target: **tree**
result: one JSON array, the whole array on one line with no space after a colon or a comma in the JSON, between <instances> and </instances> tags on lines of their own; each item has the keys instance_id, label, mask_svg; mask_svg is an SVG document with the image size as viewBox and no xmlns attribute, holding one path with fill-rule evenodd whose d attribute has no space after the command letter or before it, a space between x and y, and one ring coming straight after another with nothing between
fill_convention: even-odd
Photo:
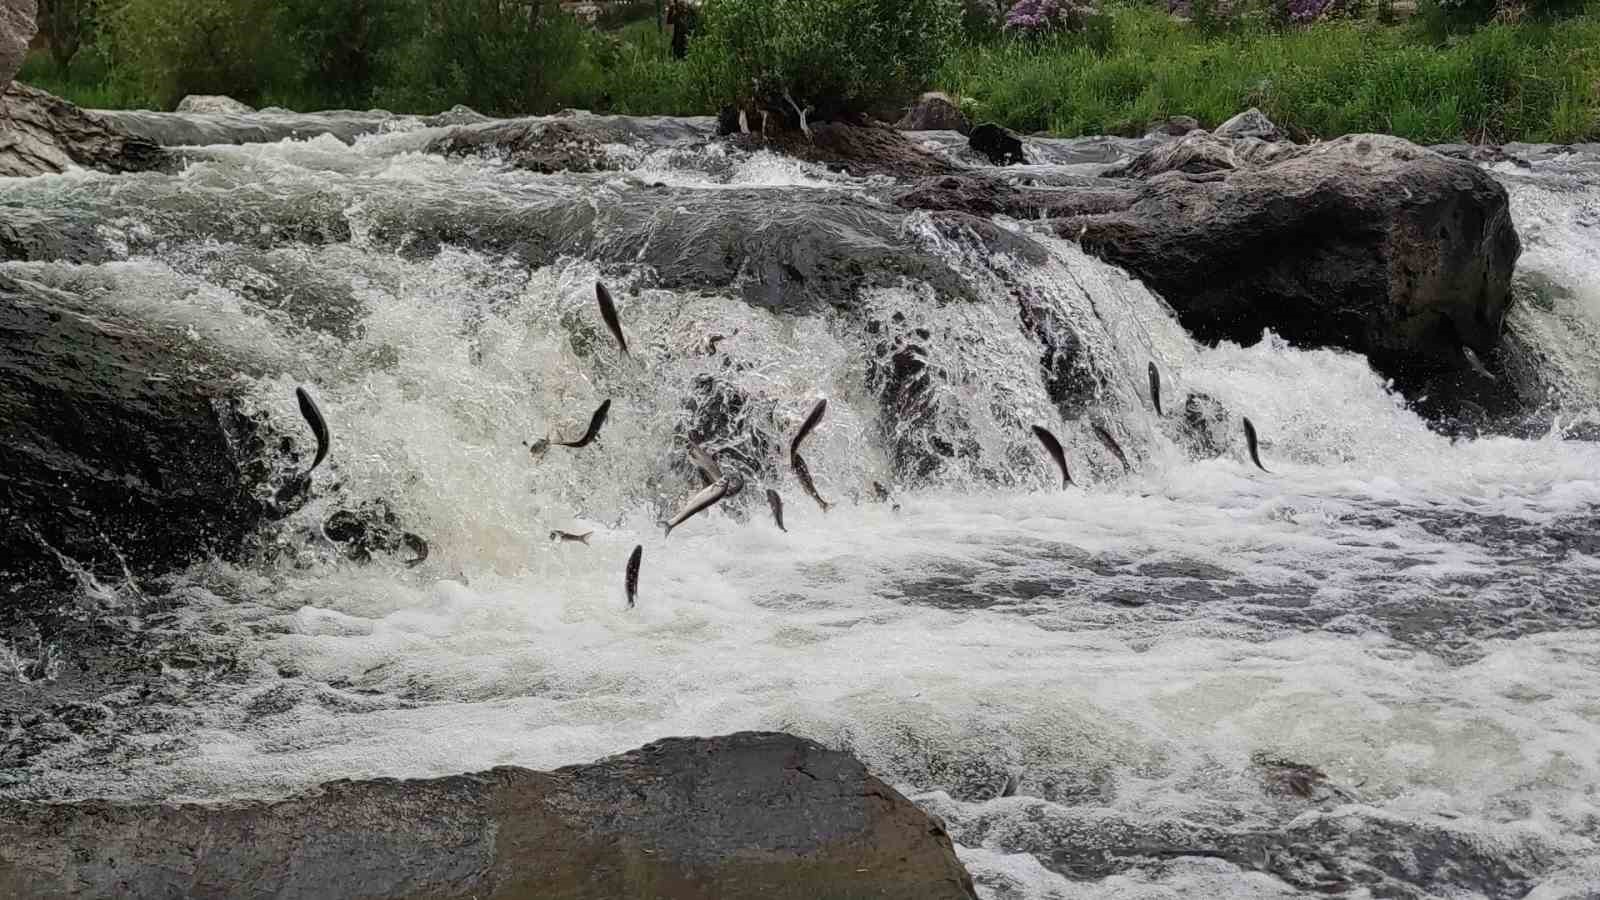
<instances>
[{"instance_id":1,"label":"tree","mask_svg":"<svg viewBox=\"0 0 1600 900\"><path fill-rule=\"evenodd\" d=\"M64 76L69 74L72 59L83 45L92 41L95 24L97 0L39 0L37 22L39 30L47 39L53 61Z\"/></svg>"}]
</instances>

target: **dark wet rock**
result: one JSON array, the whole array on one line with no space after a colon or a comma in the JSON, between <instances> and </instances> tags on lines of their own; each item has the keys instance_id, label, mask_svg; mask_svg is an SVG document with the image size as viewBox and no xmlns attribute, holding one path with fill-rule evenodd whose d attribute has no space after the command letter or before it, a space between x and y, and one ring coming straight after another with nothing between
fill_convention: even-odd
<instances>
[{"instance_id":1,"label":"dark wet rock","mask_svg":"<svg viewBox=\"0 0 1600 900\"><path fill-rule=\"evenodd\" d=\"M255 112L254 108L230 97L222 95L187 95L177 105L176 112L185 113L235 115L242 115Z\"/></svg>"},{"instance_id":2,"label":"dark wet rock","mask_svg":"<svg viewBox=\"0 0 1600 900\"><path fill-rule=\"evenodd\" d=\"M1230 118L1211 132L1215 137L1232 140L1236 139L1251 138L1271 143L1283 140L1284 136L1275 124L1256 108L1253 107Z\"/></svg>"},{"instance_id":3,"label":"dark wet rock","mask_svg":"<svg viewBox=\"0 0 1600 900\"><path fill-rule=\"evenodd\" d=\"M711 374L701 374L694 378L683 401L684 418L680 431L685 439L700 445L713 454L724 469L739 472L749 484L774 476L779 459L779 430L774 419L775 404L769 400L751 396L730 379ZM698 472L684 454L677 456L677 468L691 483L700 484ZM741 498L743 504L758 502L757 492L750 492Z\"/></svg>"},{"instance_id":4,"label":"dark wet rock","mask_svg":"<svg viewBox=\"0 0 1600 900\"><path fill-rule=\"evenodd\" d=\"M386 501L379 499L369 499L354 507L337 510L324 521L322 529L324 535L339 547L342 553L352 561L362 563L370 562L378 554L403 558L407 562L422 562L428 555L426 542L419 536L405 530L400 519Z\"/></svg>"},{"instance_id":5,"label":"dark wet rock","mask_svg":"<svg viewBox=\"0 0 1600 900\"><path fill-rule=\"evenodd\" d=\"M36 32L36 22L37 10L35 0L0 0L0 88L4 88L24 63L31 42Z\"/></svg>"},{"instance_id":6,"label":"dark wet rock","mask_svg":"<svg viewBox=\"0 0 1600 900\"><path fill-rule=\"evenodd\" d=\"M935 338L929 329L908 323L902 313L895 313L888 321L868 321L867 332L875 338L869 358L865 386L879 397L881 431L897 476L911 484L928 483L954 458L976 459L982 451L975 439L947 415L941 400L951 381L950 372L934 360L929 349Z\"/></svg>"},{"instance_id":7,"label":"dark wet rock","mask_svg":"<svg viewBox=\"0 0 1600 900\"><path fill-rule=\"evenodd\" d=\"M1027 163L1022 140L1010 131L994 123L985 123L977 126L972 130L968 140L970 148L988 159L992 165L1001 166Z\"/></svg>"},{"instance_id":8,"label":"dark wet rock","mask_svg":"<svg viewBox=\"0 0 1600 900\"><path fill-rule=\"evenodd\" d=\"M1079 176L1044 185L1022 184L978 173L963 174L923 179L895 198L896 205L910 209L954 210L980 216L1001 214L1020 219L1055 218L1098 214L1128 209L1136 199L1138 187L1136 183Z\"/></svg>"},{"instance_id":9,"label":"dark wet rock","mask_svg":"<svg viewBox=\"0 0 1600 900\"><path fill-rule=\"evenodd\" d=\"M84 218L71 216L59 210L43 210L28 208L6 208L0 220L0 261L59 261L80 264L90 264L104 262L112 258L110 250L92 222Z\"/></svg>"},{"instance_id":10,"label":"dark wet rock","mask_svg":"<svg viewBox=\"0 0 1600 900\"><path fill-rule=\"evenodd\" d=\"M1511 222L1505 188L1478 167L1442 157L1396 137L1357 134L1295 151L1272 161L1198 176L1173 171L1145 180L1133 205L1125 211L1059 220L1056 227L1061 236L1079 238L1085 249L1132 272L1169 302L1184 323L1200 340L1254 343L1267 328L1298 344L1341 347L1366 354L1376 368L1413 395L1450 403L1461 372L1470 370L1461 348L1471 348L1487 361L1498 347L1520 242ZM1504 401L1480 395L1482 405Z\"/></svg>"},{"instance_id":11,"label":"dark wet rock","mask_svg":"<svg viewBox=\"0 0 1600 900\"><path fill-rule=\"evenodd\" d=\"M189 342L148 331L103 312L79 296L0 275L0 420L7 422L7 439L0 442L0 565L6 577L23 581L58 581L69 565L116 577L164 572L212 554L228 555L260 520L264 510L251 491L268 476L259 460L258 424L241 412L227 377L209 373L207 363Z\"/></svg>"},{"instance_id":12,"label":"dark wet rock","mask_svg":"<svg viewBox=\"0 0 1600 900\"><path fill-rule=\"evenodd\" d=\"M335 781L286 800L148 804L90 801L65 804L10 802L0 805L0 895L36 898L86 896L223 898L237 896L242 885L258 896L509 898L513 897L834 898L973 899L975 891L942 826L844 754L780 733L742 733L720 738L662 740L622 755L546 773L508 767L430 780Z\"/></svg>"},{"instance_id":13,"label":"dark wet rock","mask_svg":"<svg viewBox=\"0 0 1600 900\"><path fill-rule=\"evenodd\" d=\"M1199 122L1194 117L1179 115L1152 122L1147 130L1147 136L1179 137L1199 129Z\"/></svg>"},{"instance_id":14,"label":"dark wet rock","mask_svg":"<svg viewBox=\"0 0 1600 900\"><path fill-rule=\"evenodd\" d=\"M972 127L970 121L945 94L934 92L922 96L895 124L896 129L911 131L947 130L969 135Z\"/></svg>"},{"instance_id":15,"label":"dark wet rock","mask_svg":"<svg viewBox=\"0 0 1600 900\"><path fill-rule=\"evenodd\" d=\"M13 81L0 90L0 177L19 177L62 172L74 166L110 172L144 171L161 165L166 157L155 144L132 135L110 122L43 91Z\"/></svg>"},{"instance_id":16,"label":"dark wet rock","mask_svg":"<svg viewBox=\"0 0 1600 900\"><path fill-rule=\"evenodd\" d=\"M427 151L452 156L478 155L502 159L515 167L541 173L606 171L618 168L626 161L613 156L607 145L656 148L692 144L710 136L710 120L608 116L577 112L570 115L497 121L457 127L430 142Z\"/></svg>"},{"instance_id":17,"label":"dark wet rock","mask_svg":"<svg viewBox=\"0 0 1600 900\"><path fill-rule=\"evenodd\" d=\"M899 130L881 123L836 121L812 124L810 137L797 129L771 130L766 134L739 135L733 139L741 147L752 150L768 149L859 177L878 175L907 178L956 172L956 167L922 147ZM752 130L758 130L761 124L759 120L751 122Z\"/></svg>"}]
</instances>

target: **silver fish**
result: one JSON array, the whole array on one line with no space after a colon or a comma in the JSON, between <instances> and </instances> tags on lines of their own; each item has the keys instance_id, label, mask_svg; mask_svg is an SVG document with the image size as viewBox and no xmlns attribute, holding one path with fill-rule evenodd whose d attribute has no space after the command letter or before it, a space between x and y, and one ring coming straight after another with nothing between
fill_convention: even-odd
<instances>
[{"instance_id":1,"label":"silver fish","mask_svg":"<svg viewBox=\"0 0 1600 900\"><path fill-rule=\"evenodd\" d=\"M629 557L625 571L625 591L627 599L627 604L630 609L634 607L636 598L640 565L642 560L642 545L636 545Z\"/></svg>"},{"instance_id":2,"label":"silver fish","mask_svg":"<svg viewBox=\"0 0 1600 900\"><path fill-rule=\"evenodd\" d=\"M1124 467L1126 472L1131 472L1131 467L1124 452L1116 440L1106 429L1099 425L1093 425L1093 429L1100 440L1113 454Z\"/></svg>"},{"instance_id":3,"label":"silver fish","mask_svg":"<svg viewBox=\"0 0 1600 900\"><path fill-rule=\"evenodd\" d=\"M331 441L329 429L323 416L315 402L304 387L296 387L296 394L301 412L311 429L317 441L317 450L314 461L305 474L308 475L324 461L330 449Z\"/></svg>"},{"instance_id":4,"label":"silver fish","mask_svg":"<svg viewBox=\"0 0 1600 900\"><path fill-rule=\"evenodd\" d=\"M1264 472L1270 473L1261 462L1258 450L1258 438L1256 430L1249 418L1245 417L1243 422L1249 454L1254 464Z\"/></svg>"},{"instance_id":5,"label":"silver fish","mask_svg":"<svg viewBox=\"0 0 1600 900\"><path fill-rule=\"evenodd\" d=\"M1478 374L1492 381L1498 381L1497 377L1491 372L1472 349L1463 345L1462 352L1470 367Z\"/></svg>"},{"instance_id":6,"label":"silver fish","mask_svg":"<svg viewBox=\"0 0 1600 900\"><path fill-rule=\"evenodd\" d=\"M619 317L610 292L602 283L597 281L595 287L597 300L603 320L617 342L620 349L624 356L628 354L627 342L621 327Z\"/></svg>"},{"instance_id":7,"label":"silver fish","mask_svg":"<svg viewBox=\"0 0 1600 900\"><path fill-rule=\"evenodd\" d=\"M817 425L825 414L827 407L827 401L824 397L817 402L800 427L790 444L789 449L792 458L798 453L801 444L809 434Z\"/></svg>"},{"instance_id":8,"label":"silver fish","mask_svg":"<svg viewBox=\"0 0 1600 900\"><path fill-rule=\"evenodd\" d=\"M1148 374L1150 395L1158 417L1162 415L1160 373L1154 361L1148 364Z\"/></svg>"},{"instance_id":9,"label":"silver fish","mask_svg":"<svg viewBox=\"0 0 1600 900\"><path fill-rule=\"evenodd\" d=\"M691 461L700 472L705 485L710 486L723 477L721 468L713 456L697 443L690 441L688 445L688 454Z\"/></svg>"},{"instance_id":10,"label":"silver fish","mask_svg":"<svg viewBox=\"0 0 1600 900\"><path fill-rule=\"evenodd\" d=\"M1063 489L1073 483L1070 475L1062 446L1056 437L1048 429L1035 424L1032 429L1037 438L1045 448L1060 470L1063 480Z\"/></svg>"},{"instance_id":11,"label":"silver fish","mask_svg":"<svg viewBox=\"0 0 1600 900\"><path fill-rule=\"evenodd\" d=\"M535 441L530 445L524 442L524 446L528 446L531 457L540 458L548 449L551 443L548 438L542 438Z\"/></svg>"},{"instance_id":12,"label":"silver fish","mask_svg":"<svg viewBox=\"0 0 1600 900\"><path fill-rule=\"evenodd\" d=\"M606 421L611 403L609 397L598 407L592 416L588 429L580 439L570 442L554 442L559 446L574 448L583 448L593 441Z\"/></svg>"},{"instance_id":13,"label":"silver fish","mask_svg":"<svg viewBox=\"0 0 1600 900\"><path fill-rule=\"evenodd\" d=\"M593 531L582 534L574 534L559 530L552 530L549 535L550 540L554 541L583 543L587 547L589 544L589 538L593 535Z\"/></svg>"},{"instance_id":14,"label":"silver fish","mask_svg":"<svg viewBox=\"0 0 1600 900\"><path fill-rule=\"evenodd\" d=\"M765 492L768 503L773 515L775 522L781 531L788 532L783 522L783 505L781 497L776 490L769 488Z\"/></svg>"},{"instance_id":15,"label":"silver fish","mask_svg":"<svg viewBox=\"0 0 1600 900\"><path fill-rule=\"evenodd\" d=\"M723 500L737 495L743 489L743 480L737 473L731 473L697 493L681 511L666 524L666 536L670 538L670 533L674 528L701 512Z\"/></svg>"},{"instance_id":16,"label":"silver fish","mask_svg":"<svg viewBox=\"0 0 1600 900\"><path fill-rule=\"evenodd\" d=\"M797 453L791 453L791 466L806 493L818 504L825 514L832 505L821 498L815 486L808 468L802 456Z\"/></svg>"}]
</instances>

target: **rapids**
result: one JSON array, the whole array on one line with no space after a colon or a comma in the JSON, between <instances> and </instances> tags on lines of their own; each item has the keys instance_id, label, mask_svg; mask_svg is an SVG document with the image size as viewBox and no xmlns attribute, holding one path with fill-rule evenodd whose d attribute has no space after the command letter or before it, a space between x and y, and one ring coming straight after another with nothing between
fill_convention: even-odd
<instances>
[{"instance_id":1,"label":"rapids","mask_svg":"<svg viewBox=\"0 0 1600 900\"><path fill-rule=\"evenodd\" d=\"M778 728L846 749L946 823L985 898L1302 897L1594 897L1600 871L1600 444L1577 439L1600 419L1600 153L1544 150L1529 169L1498 164L1524 244L1512 333L1539 351L1554 380L1548 427L1531 437L1450 438L1430 430L1358 355L1290 347L1269 333L1255 346L1198 346L1139 283L1025 222L963 223L893 208L880 182L714 145L614 146L615 171L547 176L421 152L434 129L397 120L346 145L333 137L188 148L181 171L117 177L83 172L0 182L0 206L66 225L83 240L60 259L0 263L0 271L81 296L108 319L177 335L236 366L249 402L309 451L293 388L310 385L334 434L314 500L280 525L250 563L207 562L159 583L84 577L82 613L116 623L162 662L156 681L90 683L60 661L89 649L20 640L0 645L0 796L269 797L338 777L439 775L508 764L542 768L589 760L664 736ZM433 548L424 565L345 562L318 537L319 523L346 498L381 498ZM658 521L697 489L682 442L692 432L747 477L743 495L662 537ZM801 492L779 449L819 396L830 409L804 450L828 514ZM606 397L612 413L594 446L531 456L525 445L553 433L577 436ZM1027 428L1038 421L1062 436L1078 487L1064 491ZM593 308L594 281L611 285L633 353L618 355ZM1114 161L1118 144L1061 141L1046 172ZM621 570L634 543L645 546L637 609L625 609ZM1166 415L1157 417L1143 385L1148 361L1161 366ZM1239 416L1255 421L1269 475L1246 457ZM784 496L787 535L773 525L762 495L770 485ZM1134 464L1128 475L1089 426L1111 431ZM594 531L590 546L549 541L551 530ZM1219 413L1185 417L1189 395L1210 397ZM1283 788L1294 764L1325 775Z\"/></svg>"}]
</instances>

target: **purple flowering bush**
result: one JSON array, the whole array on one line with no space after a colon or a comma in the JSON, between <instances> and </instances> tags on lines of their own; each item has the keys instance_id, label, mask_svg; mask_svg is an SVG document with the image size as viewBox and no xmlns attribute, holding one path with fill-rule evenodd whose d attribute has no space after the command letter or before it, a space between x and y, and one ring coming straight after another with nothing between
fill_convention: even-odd
<instances>
[{"instance_id":1,"label":"purple flowering bush","mask_svg":"<svg viewBox=\"0 0 1600 900\"><path fill-rule=\"evenodd\" d=\"M1003 28L1009 33L1029 35L1039 35L1061 31L1076 31L1082 29L1087 18L1097 11L1091 0L1017 0L1007 13Z\"/></svg>"}]
</instances>

